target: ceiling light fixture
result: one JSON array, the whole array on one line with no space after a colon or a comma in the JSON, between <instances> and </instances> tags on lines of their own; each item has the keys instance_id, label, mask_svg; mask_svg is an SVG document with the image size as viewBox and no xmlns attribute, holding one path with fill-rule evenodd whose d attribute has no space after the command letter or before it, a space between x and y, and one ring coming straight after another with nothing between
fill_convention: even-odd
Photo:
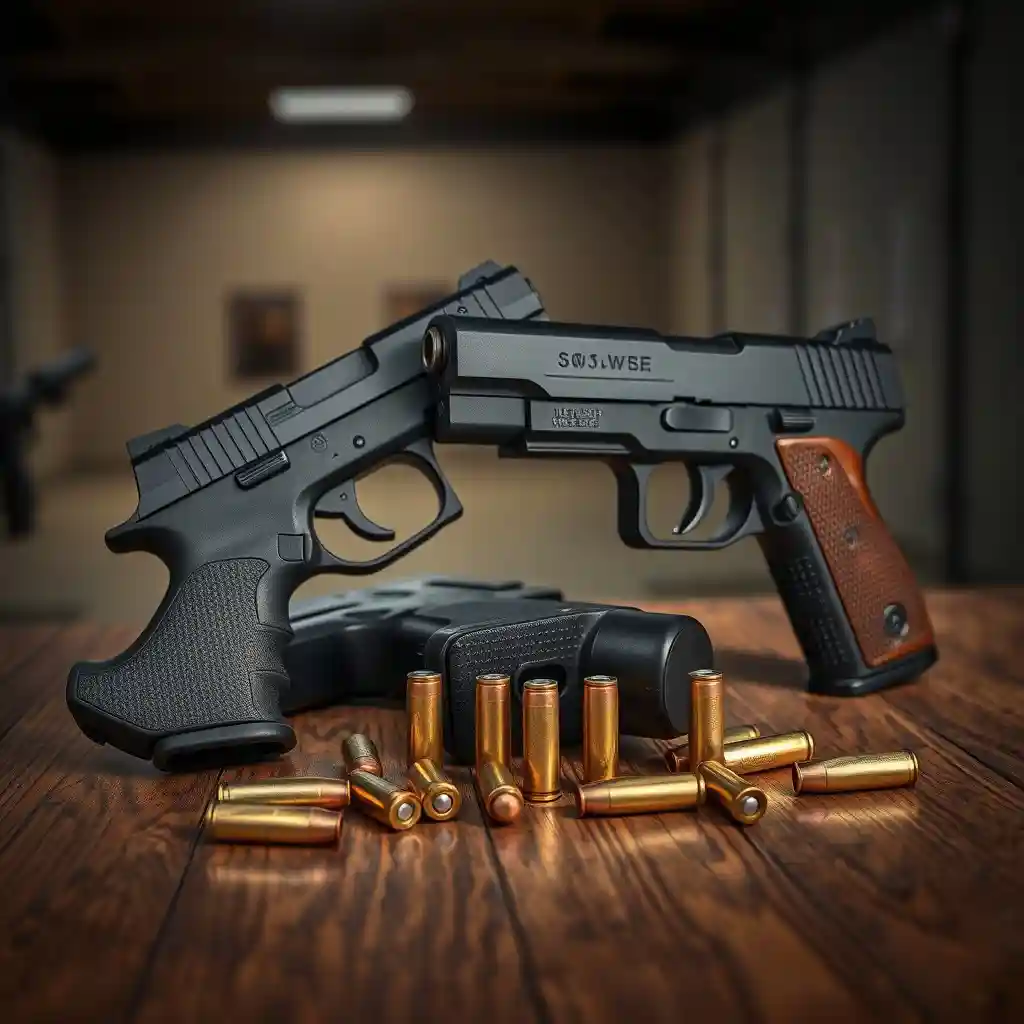
<instances>
[{"instance_id":1,"label":"ceiling light fixture","mask_svg":"<svg viewBox=\"0 0 1024 1024\"><path fill-rule=\"evenodd\" d=\"M399 121L406 117L413 107L413 96L408 89L401 87L332 87L328 88L279 88L272 93L269 102L271 112L278 121L289 123L345 123Z\"/></svg>"}]
</instances>

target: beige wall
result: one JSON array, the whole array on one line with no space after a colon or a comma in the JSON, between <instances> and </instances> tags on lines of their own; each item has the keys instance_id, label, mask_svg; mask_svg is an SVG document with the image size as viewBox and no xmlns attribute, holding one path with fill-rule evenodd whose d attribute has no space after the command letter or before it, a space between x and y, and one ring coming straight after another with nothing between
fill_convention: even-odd
<instances>
[{"instance_id":1,"label":"beige wall","mask_svg":"<svg viewBox=\"0 0 1024 1024\"><path fill-rule=\"evenodd\" d=\"M7 228L9 233L10 265L11 336L13 343L12 367L16 377L58 356L66 344L64 296L61 260L60 187L58 164L45 149L15 134L6 134L0 137L6 172L7 194ZM66 468L69 451L71 411L43 408L36 417L36 436L28 457L37 480L54 475Z\"/></svg>"},{"instance_id":2,"label":"beige wall","mask_svg":"<svg viewBox=\"0 0 1024 1024\"><path fill-rule=\"evenodd\" d=\"M195 422L220 411L252 390L231 385L226 376L223 297L233 287L296 285L305 297L305 368L312 368L355 345L384 324L382 289L393 282L440 281L453 285L458 274L486 258L516 263L532 278L554 318L666 325L668 163L665 155L650 149L566 149L423 152L172 155L79 159L66 167L67 267L74 341L95 347L103 364L86 390L75 427L75 459L81 465L122 464L125 439L172 422Z\"/></svg>"},{"instance_id":3,"label":"beige wall","mask_svg":"<svg viewBox=\"0 0 1024 1024\"><path fill-rule=\"evenodd\" d=\"M725 127L724 149L725 319L728 330L787 333L793 328L789 321L790 272L788 238L790 217L789 202L789 160L788 125L793 92L786 88L737 111Z\"/></svg>"},{"instance_id":4,"label":"beige wall","mask_svg":"<svg viewBox=\"0 0 1024 1024\"><path fill-rule=\"evenodd\" d=\"M671 192L668 221L670 232L670 296L670 328L674 333L697 336L706 335L711 331L710 281L709 276L710 212L709 196L711 129L700 129L692 132L673 146L671 152Z\"/></svg>"},{"instance_id":5,"label":"beige wall","mask_svg":"<svg viewBox=\"0 0 1024 1024\"><path fill-rule=\"evenodd\" d=\"M810 100L808 191L808 329L812 331L856 316L873 316L883 341L891 345L901 364L907 412L906 428L881 442L868 463L869 484L888 523L910 554L929 558L944 546L945 471L946 155L946 40L938 15L932 14L823 70L814 80Z\"/></svg>"}]
</instances>

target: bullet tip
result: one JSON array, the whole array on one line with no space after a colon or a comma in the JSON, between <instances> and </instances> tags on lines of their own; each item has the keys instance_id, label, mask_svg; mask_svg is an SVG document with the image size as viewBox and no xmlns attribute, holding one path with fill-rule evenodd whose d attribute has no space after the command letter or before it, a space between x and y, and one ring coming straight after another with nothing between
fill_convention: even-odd
<instances>
[{"instance_id":1,"label":"bullet tip","mask_svg":"<svg viewBox=\"0 0 1024 1024\"><path fill-rule=\"evenodd\" d=\"M512 822L518 817L521 810L521 803L510 793L501 793L493 800L491 811L492 817L497 821L505 823Z\"/></svg>"}]
</instances>

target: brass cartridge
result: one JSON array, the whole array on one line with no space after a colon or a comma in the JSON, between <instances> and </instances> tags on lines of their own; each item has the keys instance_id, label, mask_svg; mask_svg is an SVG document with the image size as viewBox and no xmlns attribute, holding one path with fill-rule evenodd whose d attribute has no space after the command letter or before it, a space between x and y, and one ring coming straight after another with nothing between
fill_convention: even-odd
<instances>
[{"instance_id":1,"label":"brass cartridge","mask_svg":"<svg viewBox=\"0 0 1024 1024\"><path fill-rule=\"evenodd\" d=\"M411 787L419 799L423 813L434 821L444 821L454 818L460 810L462 797L458 787L444 777L436 763L424 757L413 763L408 770L408 779Z\"/></svg>"},{"instance_id":2,"label":"brass cartridge","mask_svg":"<svg viewBox=\"0 0 1024 1024\"><path fill-rule=\"evenodd\" d=\"M682 736L679 743L665 751L664 757L668 769L673 772L688 772L690 769L688 736ZM724 734L724 742L725 746L742 741L755 739L760 736L760 731L755 725L744 725L740 726L727 728Z\"/></svg>"},{"instance_id":3,"label":"brass cartridge","mask_svg":"<svg viewBox=\"0 0 1024 1024\"><path fill-rule=\"evenodd\" d=\"M486 761L477 769L476 778L478 789L487 814L493 820L502 824L513 823L521 814L524 806L523 795L516 785L508 766L500 762Z\"/></svg>"},{"instance_id":4,"label":"brass cartridge","mask_svg":"<svg viewBox=\"0 0 1024 1024\"><path fill-rule=\"evenodd\" d=\"M350 799L350 788L348 780L314 777L293 777L289 778L275 778L243 783L223 783L218 787L217 800L222 803L245 803L271 805L311 806L337 810L348 806Z\"/></svg>"},{"instance_id":5,"label":"brass cartridge","mask_svg":"<svg viewBox=\"0 0 1024 1024\"><path fill-rule=\"evenodd\" d=\"M701 776L687 773L659 776L645 776L625 777L577 786L574 793L578 816L608 816L673 811L697 807L706 801L706 784Z\"/></svg>"},{"instance_id":6,"label":"brass cartridge","mask_svg":"<svg viewBox=\"0 0 1024 1024\"><path fill-rule=\"evenodd\" d=\"M242 842L264 844L321 845L335 843L340 833L342 818L340 813L319 807L299 807L211 802L205 816L205 832L213 840L223 842Z\"/></svg>"},{"instance_id":7,"label":"brass cartridge","mask_svg":"<svg viewBox=\"0 0 1024 1024\"><path fill-rule=\"evenodd\" d=\"M558 799L561 794L560 775L559 712L559 688L556 681L548 679L536 679L525 682L523 690L523 783L522 792L525 799L533 803L547 803Z\"/></svg>"},{"instance_id":8,"label":"brass cartridge","mask_svg":"<svg viewBox=\"0 0 1024 1024\"><path fill-rule=\"evenodd\" d=\"M907 749L888 753L847 756L822 761L793 764L793 784L795 793L825 793L907 787L915 785L919 776L919 765L915 754Z\"/></svg>"},{"instance_id":9,"label":"brass cartridge","mask_svg":"<svg viewBox=\"0 0 1024 1024\"><path fill-rule=\"evenodd\" d=\"M510 690L510 676L500 673L477 675L475 695L475 728L476 766L478 771L488 760L510 766L511 746Z\"/></svg>"},{"instance_id":10,"label":"brass cartridge","mask_svg":"<svg viewBox=\"0 0 1024 1024\"><path fill-rule=\"evenodd\" d=\"M698 765L704 761L722 762L724 746L724 687L722 673L706 669L690 672L691 686L690 729L688 736L691 770L695 771Z\"/></svg>"},{"instance_id":11,"label":"brass cartridge","mask_svg":"<svg viewBox=\"0 0 1024 1024\"><path fill-rule=\"evenodd\" d=\"M360 770L350 772L353 802L362 812L394 830L402 830L410 828L420 820L421 806L416 794L374 774Z\"/></svg>"},{"instance_id":12,"label":"brass cartridge","mask_svg":"<svg viewBox=\"0 0 1024 1024\"><path fill-rule=\"evenodd\" d=\"M410 767L416 762L425 758L440 766L444 761L442 711L442 678L439 673L428 670L419 670L408 673L407 678L406 705L408 722L407 763Z\"/></svg>"},{"instance_id":13,"label":"brass cartridge","mask_svg":"<svg viewBox=\"0 0 1024 1024\"><path fill-rule=\"evenodd\" d=\"M767 796L762 790L750 784L732 770L717 762L707 761L701 763L698 770L704 779L709 792L737 822L746 825L753 824L762 817L767 808Z\"/></svg>"},{"instance_id":14,"label":"brass cartridge","mask_svg":"<svg viewBox=\"0 0 1024 1024\"><path fill-rule=\"evenodd\" d=\"M722 762L727 768L742 775L770 770L809 760L813 756L814 746L813 738L807 731L795 731L725 745Z\"/></svg>"},{"instance_id":15,"label":"brass cartridge","mask_svg":"<svg viewBox=\"0 0 1024 1024\"><path fill-rule=\"evenodd\" d=\"M617 678L613 676L593 675L585 678L583 696L583 766L584 784L615 778L619 773L619 711Z\"/></svg>"},{"instance_id":16,"label":"brass cartridge","mask_svg":"<svg viewBox=\"0 0 1024 1024\"><path fill-rule=\"evenodd\" d=\"M362 734L351 734L343 740L342 751L345 766L349 773L360 771L383 777L383 769L379 753L374 743L366 736Z\"/></svg>"},{"instance_id":17,"label":"brass cartridge","mask_svg":"<svg viewBox=\"0 0 1024 1024\"><path fill-rule=\"evenodd\" d=\"M814 745L812 736L803 730L787 733L730 742L727 732L721 763L731 770L742 775L770 770L809 760L813 755ZM666 754L666 762L672 763Z\"/></svg>"}]
</instances>

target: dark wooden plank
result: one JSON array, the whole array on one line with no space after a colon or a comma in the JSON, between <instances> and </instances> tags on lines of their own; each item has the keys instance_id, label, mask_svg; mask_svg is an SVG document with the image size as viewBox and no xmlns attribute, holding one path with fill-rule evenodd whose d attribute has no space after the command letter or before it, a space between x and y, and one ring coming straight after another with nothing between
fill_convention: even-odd
<instances>
[{"instance_id":1,"label":"dark wooden plank","mask_svg":"<svg viewBox=\"0 0 1024 1024\"><path fill-rule=\"evenodd\" d=\"M61 626L49 623L20 627L0 626L0 696L4 693L4 683L26 664L30 659L59 633Z\"/></svg>"},{"instance_id":2,"label":"dark wooden plank","mask_svg":"<svg viewBox=\"0 0 1024 1024\"><path fill-rule=\"evenodd\" d=\"M45 697L33 703L0 741L0 868L4 881L0 912L0 998L5 1020L117 1020L123 1016L188 861L201 813L215 782L213 775L166 778L149 765L107 747L98 747L79 733L66 707L62 690L69 663L81 657L108 657L124 648L134 634L121 630L109 630L89 638L66 639L32 663L19 682Z\"/></svg>"},{"instance_id":3,"label":"dark wooden plank","mask_svg":"<svg viewBox=\"0 0 1024 1024\"><path fill-rule=\"evenodd\" d=\"M887 692L879 698L918 720L1008 780L1024 788L1024 588L1002 588L976 592L943 592L928 594L928 604L935 628L940 659L921 679ZM719 663L733 681L774 683L799 689L806 679L806 668L780 602L773 597L748 601L716 600L655 606L698 616L709 630Z\"/></svg>"},{"instance_id":4,"label":"dark wooden plank","mask_svg":"<svg viewBox=\"0 0 1024 1024\"><path fill-rule=\"evenodd\" d=\"M21 717L64 687L70 667L76 658L71 652L87 647L101 635L100 627L89 624L75 624L42 635L32 651L0 682L0 739L4 736Z\"/></svg>"},{"instance_id":5,"label":"dark wooden plank","mask_svg":"<svg viewBox=\"0 0 1024 1024\"><path fill-rule=\"evenodd\" d=\"M606 819L578 819L567 795L554 807L529 807L516 827L493 827L489 832L526 938L537 984L555 1022L619 1022L632 1019L677 1024L680 1019L798 1021L856 1021L872 1017L872 992L844 983L816 942L816 933L790 921L778 904L778 872L748 845L738 829L711 814L694 812ZM653 744L633 744L632 753L645 752L648 764L623 763L623 769L658 769ZM883 1002L896 1017L902 1007L899 992L889 989ZM563 757L563 773L580 778L579 761Z\"/></svg>"},{"instance_id":6,"label":"dark wooden plank","mask_svg":"<svg viewBox=\"0 0 1024 1024\"><path fill-rule=\"evenodd\" d=\"M151 975L140 991L135 1021L234 1019L307 1022L333 1020L531 1022L539 1019L531 994L528 966L521 958L477 805L465 772L454 774L466 797L460 819L445 824L424 823L405 833L393 834L351 809L346 812L339 849L256 848L200 843L173 914L153 958ZM366 732L380 745L389 777L399 778L404 744L404 713L353 708L328 710L298 717L299 748L283 762L230 773L237 778L338 770L341 739L346 730Z\"/></svg>"},{"instance_id":7,"label":"dark wooden plank","mask_svg":"<svg viewBox=\"0 0 1024 1024\"><path fill-rule=\"evenodd\" d=\"M939 639L940 661L919 683L886 693L886 701L938 733L1005 778L1024 789L1024 591L1004 590L970 595L955 593L936 595L929 604Z\"/></svg>"},{"instance_id":8,"label":"dark wooden plank","mask_svg":"<svg viewBox=\"0 0 1024 1024\"><path fill-rule=\"evenodd\" d=\"M1018 924L1024 911L1024 799L1020 790L881 694L856 700L816 697L803 692L803 667L791 660L796 644L784 629L781 610L766 601L745 608L729 601L702 606L699 612L724 653L723 668L729 672L728 707L731 722L752 721L773 732L805 727L815 736L818 757L910 747L918 753L923 777L915 790L794 798L788 771L757 776L770 788L770 813L744 836L802 897L805 908L792 910L833 954L833 962L854 983L873 972L884 974L920 1013L933 1020L1010 1019L1014 1005L1024 1014L1024 993L1017 982L1024 944ZM961 654L941 609L937 617L947 667L914 685L940 709L948 695L929 688L931 681L954 669ZM1010 617L1000 624L993 613L987 642L1002 650ZM973 599L949 598L950 621L961 622ZM978 682L986 689L1004 684L1005 677L993 674ZM1001 734L1020 741L1011 724ZM955 724L958 709L946 713Z\"/></svg>"}]
</instances>

